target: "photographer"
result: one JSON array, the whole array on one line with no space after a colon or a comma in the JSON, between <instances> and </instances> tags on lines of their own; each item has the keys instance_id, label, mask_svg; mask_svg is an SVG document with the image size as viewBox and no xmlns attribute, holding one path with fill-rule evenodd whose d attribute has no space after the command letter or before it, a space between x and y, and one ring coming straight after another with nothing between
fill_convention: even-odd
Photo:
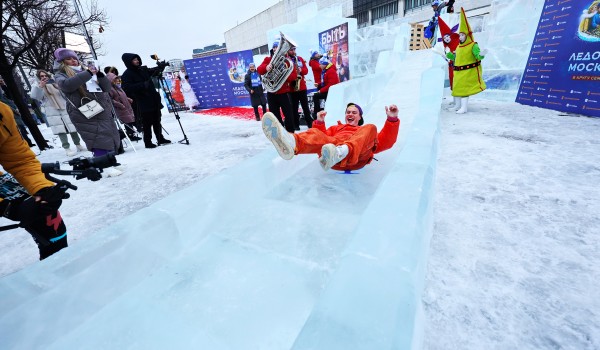
<instances>
[{"instance_id":1,"label":"photographer","mask_svg":"<svg viewBox=\"0 0 600 350\"><path fill-rule=\"evenodd\" d=\"M163 108L160 95L155 88L152 80L152 76L159 76L166 66L165 62L152 69L142 65L142 61L139 55L130 53L124 53L121 58L127 68L121 77L122 81L122 87L128 96L133 99L133 107L137 114L142 119L143 129L143 137L146 148L154 148L158 146L152 142L152 136L151 129L153 129L158 145L167 144L172 142L163 137L162 133L161 116L161 109Z\"/></svg>"},{"instance_id":2,"label":"photographer","mask_svg":"<svg viewBox=\"0 0 600 350\"><path fill-rule=\"evenodd\" d=\"M39 162L18 132L12 111L6 104L0 103L0 164L9 174L0 174L0 212L4 217L17 222L29 232L38 246L40 258L42 260L68 246L66 228L58 211L65 194L66 188L56 185L45 178Z\"/></svg>"}]
</instances>

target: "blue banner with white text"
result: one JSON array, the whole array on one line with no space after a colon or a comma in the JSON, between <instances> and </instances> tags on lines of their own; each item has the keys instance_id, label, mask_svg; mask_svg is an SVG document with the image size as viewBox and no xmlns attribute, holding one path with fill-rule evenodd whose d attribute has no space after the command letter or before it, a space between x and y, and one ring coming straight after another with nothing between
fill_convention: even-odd
<instances>
[{"instance_id":1,"label":"blue banner with white text","mask_svg":"<svg viewBox=\"0 0 600 350\"><path fill-rule=\"evenodd\" d=\"M189 77L190 84L197 97L200 104L200 109L238 106L251 106L249 94L244 87L244 78L249 66L253 59L252 50L237 52L199 58L188 60L184 60L185 69Z\"/></svg>"},{"instance_id":2,"label":"blue banner with white text","mask_svg":"<svg viewBox=\"0 0 600 350\"><path fill-rule=\"evenodd\" d=\"M600 117L600 0L546 0L516 100L518 103L577 114Z\"/></svg>"}]
</instances>

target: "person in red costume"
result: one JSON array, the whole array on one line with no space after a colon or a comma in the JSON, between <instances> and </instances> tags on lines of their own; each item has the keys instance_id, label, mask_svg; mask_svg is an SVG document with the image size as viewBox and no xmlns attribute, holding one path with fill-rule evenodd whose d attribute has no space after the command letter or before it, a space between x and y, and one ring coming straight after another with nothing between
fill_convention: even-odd
<instances>
[{"instance_id":1,"label":"person in red costume","mask_svg":"<svg viewBox=\"0 0 600 350\"><path fill-rule=\"evenodd\" d=\"M289 132L294 133L294 115L292 109L291 100L289 94L291 90L291 85L289 84L297 80L297 70L293 69L291 74L287 78L285 82L277 92L267 92L267 100L270 112L275 115L281 124L285 125L285 129ZM273 42L273 48L271 51L271 56L266 57L261 64L257 68L258 73L263 76L274 68L271 62L272 57L279 45L278 41ZM283 116L285 120L281 118L280 109L283 110Z\"/></svg>"},{"instance_id":2,"label":"person in red costume","mask_svg":"<svg viewBox=\"0 0 600 350\"><path fill-rule=\"evenodd\" d=\"M444 53L446 54L449 52L455 54L458 46L460 42L459 39L459 34L452 31L440 16L439 21L439 26L440 32L442 36L442 42L444 49ZM449 74L450 88L452 89L453 84L454 68L453 70L454 64L453 60L448 60ZM459 104L459 99L456 97L454 97L454 106Z\"/></svg>"},{"instance_id":3,"label":"person in red costume","mask_svg":"<svg viewBox=\"0 0 600 350\"><path fill-rule=\"evenodd\" d=\"M313 73L314 81L314 87L318 89L321 87L321 75L322 71L319 62L319 60L324 56L315 50L310 50L310 54L311 56L309 60L309 65L311 68Z\"/></svg>"},{"instance_id":4,"label":"person in red costume","mask_svg":"<svg viewBox=\"0 0 600 350\"><path fill-rule=\"evenodd\" d=\"M266 136L274 145L281 157L287 160L292 159L295 154L318 154L321 167L325 170L333 169L345 171L361 169L372 161L374 154L390 149L396 142L400 124L398 116L398 107L394 104L385 107L387 119L382 129L378 134L376 125L370 124L363 125L364 121L361 107L354 103L348 103L345 113L345 123L338 121L337 125L326 128L325 121L326 111L320 111L311 128L304 132L293 134L287 133L281 126L273 115L269 113L265 114L262 121L262 127Z\"/></svg>"},{"instance_id":5,"label":"person in red costume","mask_svg":"<svg viewBox=\"0 0 600 350\"><path fill-rule=\"evenodd\" d=\"M321 76L321 83L320 87L317 92L313 94L314 109L313 110L313 119L316 119L318 112L322 110L320 104L327 99L328 92L330 87L339 83L339 77L337 73L337 67L325 57L323 57L319 60L319 64L322 71Z\"/></svg>"}]
</instances>

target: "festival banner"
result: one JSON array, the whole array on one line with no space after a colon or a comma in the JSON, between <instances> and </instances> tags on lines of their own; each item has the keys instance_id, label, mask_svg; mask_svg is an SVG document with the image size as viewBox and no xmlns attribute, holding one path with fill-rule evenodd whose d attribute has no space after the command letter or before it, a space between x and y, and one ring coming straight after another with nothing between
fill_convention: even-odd
<instances>
[{"instance_id":1,"label":"festival banner","mask_svg":"<svg viewBox=\"0 0 600 350\"><path fill-rule=\"evenodd\" d=\"M346 81L350 79L349 63L348 28L348 22L336 26L318 34L319 40L320 52L325 53L326 56L330 58L331 62L336 65L340 82Z\"/></svg>"},{"instance_id":2,"label":"festival banner","mask_svg":"<svg viewBox=\"0 0 600 350\"><path fill-rule=\"evenodd\" d=\"M600 117L600 0L546 0L516 100L518 103L577 114Z\"/></svg>"},{"instance_id":3,"label":"festival banner","mask_svg":"<svg viewBox=\"0 0 600 350\"><path fill-rule=\"evenodd\" d=\"M185 69L189 77L190 84L200 103L200 109L236 106L248 106L251 104L249 94L244 87L244 78L248 69L248 65L252 63L253 57L251 50L237 52L193 59L184 61Z\"/></svg>"}]
</instances>

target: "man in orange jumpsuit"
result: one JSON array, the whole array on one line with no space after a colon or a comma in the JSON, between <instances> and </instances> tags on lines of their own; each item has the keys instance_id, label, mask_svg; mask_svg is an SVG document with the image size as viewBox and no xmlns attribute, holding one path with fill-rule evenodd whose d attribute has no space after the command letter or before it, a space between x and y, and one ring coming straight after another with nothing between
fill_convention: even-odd
<instances>
[{"instance_id":1,"label":"man in orange jumpsuit","mask_svg":"<svg viewBox=\"0 0 600 350\"><path fill-rule=\"evenodd\" d=\"M327 111L320 111L317 115L317 120L313 121L313 126L305 132L293 134L287 133L278 121L276 117L269 113L263 115L262 127L266 136L274 145L281 157L287 160L292 159L294 155L314 153L319 154L319 162L324 170L334 169L343 171L360 169L371 162L374 154L390 149L396 141L400 124L397 105L385 106L387 120L379 134L375 125L371 124L363 125L364 121L361 107L353 103L348 103L345 113L345 124L339 121L337 125L326 128L324 121Z\"/></svg>"}]
</instances>

